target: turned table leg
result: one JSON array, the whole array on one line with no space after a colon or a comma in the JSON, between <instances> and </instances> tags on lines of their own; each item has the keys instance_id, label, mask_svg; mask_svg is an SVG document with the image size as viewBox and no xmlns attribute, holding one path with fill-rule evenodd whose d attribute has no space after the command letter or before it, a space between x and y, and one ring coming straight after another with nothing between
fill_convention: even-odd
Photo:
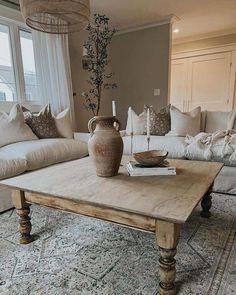
<instances>
[{"instance_id":1,"label":"turned table leg","mask_svg":"<svg viewBox=\"0 0 236 295\"><path fill-rule=\"evenodd\" d=\"M174 258L177 252L176 248L178 243L180 232L180 225L158 220L156 223L156 235L157 243L159 247L160 254L159 265L159 274L160 278L159 289L159 295L175 295L176 293L175 281L176 275L176 261Z\"/></svg>"},{"instance_id":2,"label":"turned table leg","mask_svg":"<svg viewBox=\"0 0 236 295\"><path fill-rule=\"evenodd\" d=\"M208 192L202 199L201 203L202 209L201 214L200 212L201 217L207 218L211 217L211 213L210 211L212 204L212 198L210 194L210 192Z\"/></svg>"},{"instance_id":3,"label":"turned table leg","mask_svg":"<svg viewBox=\"0 0 236 295\"><path fill-rule=\"evenodd\" d=\"M29 204L26 203L25 199L24 192L20 191L13 191L12 193L12 197L13 203L16 209L17 214L19 217L19 224L20 240L20 244L28 244L33 241L33 238L30 233L32 228L29 215L30 213L30 209Z\"/></svg>"}]
</instances>

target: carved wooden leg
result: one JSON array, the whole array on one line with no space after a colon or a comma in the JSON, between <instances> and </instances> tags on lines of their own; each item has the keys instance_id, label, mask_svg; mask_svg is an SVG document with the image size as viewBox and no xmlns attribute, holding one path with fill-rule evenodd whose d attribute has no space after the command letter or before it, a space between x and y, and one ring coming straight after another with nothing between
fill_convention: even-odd
<instances>
[{"instance_id":1,"label":"carved wooden leg","mask_svg":"<svg viewBox=\"0 0 236 295\"><path fill-rule=\"evenodd\" d=\"M208 218L212 215L211 214L210 210L212 205L212 200L211 202L212 196L211 198L210 192L206 194L202 199L201 203L202 209L201 214L200 212L201 217Z\"/></svg>"},{"instance_id":2,"label":"carved wooden leg","mask_svg":"<svg viewBox=\"0 0 236 295\"><path fill-rule=\"evenodd\" d=\"M176 293L175 281L176 275L176 262L174 258L177 252L176 248L178 243L181 225L177 224L170 223L163 221L156 221L156 237L159 248L160 253L159 266L160 284L159 282L159 295L175 295Z\"/></svg>"},{"instance_id":3,"label":"carved wooden leg","mask_svg":"<svg viewBox=\"0 0 236 295\"><path fill-rule=\"evenodd\" d=\"M19 217L19 224L20 240L20 244L28 244L33 241L33 237L30 235L31 229L32 228L29 215L30 211L29 204L26 203L25 200L24 192L20 191L13 191L12 194L12 198L17 214Z\"/></svg>"},{"instance_id":4,"label":"carved wooden leg","mask_svg":"<svg viewBox=\"0 0 236 295\"><path fill-rule=\"evenodd\" d=\"M28 244L33 241L33 237L30 234L32 228L29 215L30 211L30 207L22 209L17 209L16 211L18 216L20 217L19 220L19 231L21 235L20 238L20 244Z\"/></svg>"}]
</instances>

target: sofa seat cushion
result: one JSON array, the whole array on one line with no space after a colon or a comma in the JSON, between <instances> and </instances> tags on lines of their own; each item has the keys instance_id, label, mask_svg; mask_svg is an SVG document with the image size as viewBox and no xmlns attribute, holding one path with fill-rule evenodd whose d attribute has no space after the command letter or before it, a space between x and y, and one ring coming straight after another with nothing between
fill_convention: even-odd
<instances>
[{"instance_id":1,"label":"sofa seat cushion","mask_svg":"<svg viewBox=\"0 0 236 295\"><path fill-rule=\"evenodd\" d=\"M43 139L35 141L30 141L17 143L9 145L3 148L9 152L10 151L16 156L21 159L26 159L26 171L34 170L51 165L62 162L76 159L81 158L88 155L88 151L86 143L76 141L72 139L63 139L61 138L53 139Z\"/></svg>"},{"instance_id":2,"label":"sofa seat cushion","mask_svg":"<svg viewBox=\"0 0 236 295\"><path fill-rule=\"evenodd\" d=\"M0 149L0 179L3 179L15 176L20 174L26 171L27 163L25 158L19 158L12 150L6 151L2 151L5 147Z\"/></svg>"},{"instance_id":3,"label":"sofa seat cushion","mask_svg":"<svg viewBox=\"0 0 236 295\"><path fill-rule=\"evenodd\" d=\"M236 167L234 167L224 166L216 178L214 182L213 189L214 192L221 193L233 194L236 195Z\"/></svg>"},{"instance_id":4,"label":"sofa seat cushion","mask_svg":"<svg viewBox=\"0 0 236 295\"><path fill-rule=\"evenodd\" d=\"M185 159L185 148L187 144L185 142L185 138L183 137L158 136L151 136L150 139L150 150L165 150L169 152L168 157L170 158ZM147 150L147 136L143 135L137 135L133 137L133 152L141 152ZM131 154L131 136L125 136L123 137L122 137L124 144L124 154L129 155Z\"/></svg>"}]
</instances>

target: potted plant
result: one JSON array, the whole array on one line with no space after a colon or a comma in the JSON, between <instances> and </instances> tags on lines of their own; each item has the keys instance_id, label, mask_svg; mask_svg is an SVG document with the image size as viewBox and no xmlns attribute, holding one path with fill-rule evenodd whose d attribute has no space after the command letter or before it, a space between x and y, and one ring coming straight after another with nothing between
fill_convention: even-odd
<instances>
[{"instance_id":1,"label":"potted plant","mask_svg":"<svg viewBox=\"0 0 236 295\"><path fill-rule=\"evenodd\" d=\"M90 86L90 91L81 93L85 100L85 107L93 113L94 117L89 121L88 126L90 133L93 135L89 142L89 152L94 161L96 167L97 175L107 177L116 175L118 172L123 151L123 142L119 132L119 128L120 124L116 118L112 116L99 116L102 96L102 91L105 89L112 89L117 88L116 83L110 82L113 75L112 73L107 74L106 71L109 63L108 54L108 48L116 31L116 29L109 27L109 18L104 15L94 14L93 24L90 23L87 28L88 34L88 38L84 45L84 53L83 66L90 74L88 82Z\"/></svg>"}]
</instances>

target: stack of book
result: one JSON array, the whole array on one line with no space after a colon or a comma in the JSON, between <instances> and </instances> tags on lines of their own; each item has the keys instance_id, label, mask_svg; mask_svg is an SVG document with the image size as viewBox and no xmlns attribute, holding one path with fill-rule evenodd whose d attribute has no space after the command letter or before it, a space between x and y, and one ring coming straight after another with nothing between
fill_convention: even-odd
<instances>
[{"instance_id":1,"label":"stack of book","mask_svg":"<svg viewBox=\"0 0 236 295\"><path fill-rule=\"evenodd\" d=\"M168 164L162 167L144 167L139 164L138 164L135 162L129 162L127 165L127 170L129 175L132 176L152 176L171 175L176 175L176 168L174 167L168 166Z\"/></svg>"}]
</instances>

